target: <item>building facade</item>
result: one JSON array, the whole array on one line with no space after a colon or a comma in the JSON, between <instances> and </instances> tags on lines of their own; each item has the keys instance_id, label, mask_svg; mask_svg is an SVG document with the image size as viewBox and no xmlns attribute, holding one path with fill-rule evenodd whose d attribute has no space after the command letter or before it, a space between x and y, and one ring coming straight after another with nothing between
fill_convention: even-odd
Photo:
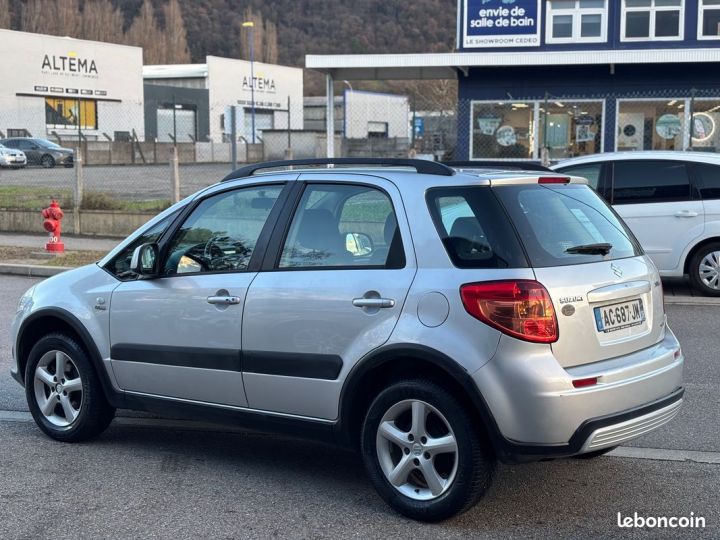
<instances>
[{"instance_id":1,"label":"building facade","mask_svg":"<svg viewBox=\"0 0 720 540\"><path fill-rule=\"evenodd\" d=\"M546 149L550 159L619 150L689 150L717 151L720 147L720 48L720 1L711 0L460 0L458 4L458 51L470 54L484 53L491 58L510 54L521 60L508 65L471 66L459 77L458 154L469 159L499 158L503 159L540 158Z\"/></svg>"},{"instance_id":2,"label":"building facade","mask_svg":"<svg viewBox=\"0 0 720 540\"><path fill-rule=\"evenodd\" d=\"M619 150L694 150L715 152L720 146L720 0L459 0L457 5L456 50L448 53L363 55L307 55L306 66L326 74L330 90L332 81L426 79L458 79L458 104L454 120L457 137L454 148L448 148L444 156L460 160L561 158Z\"/></svg>"},{"instance_id":3,"label":"building facade","mask_svg":"<svg viewBox=\"0 0 720 540\"><path fill-rule=\"evenodd\" d=\"M287 129L289 121L290 129L303 129L303 69L255 62L251 65L248 61L208 56L205 64L145 66L143 72L146 94L152 93L157 104L154 110L146 109L146 120L149 125L154 122L157 127L158 138L166 136L172 120L172 112L175 108L175 127L177 131L178 113L182 116L182 130L178 136L187 139L190 133L195 133L198 140L227 141L232 133L232 108L235 108L236 133L249 142L260 142L263 130ZM190 89L197 91L183 93L175 89ZM254 138L252 128L254 115L255 127Z\"/></svg>"},{"instance_id":4,"label":"building facade","mask_svg":"<svg viewBox=\"0 0 720 540\"><path fill-rule=\"evenodd\" d=\"M0 56L3 60L3 75L0 79L0 134L7 136L57 137L72 140L81 136L90 140L127 137L133 130L140 139L144 138L142 75L142 48L6 30L0 30Z\"/></svg>"}]
</instances>

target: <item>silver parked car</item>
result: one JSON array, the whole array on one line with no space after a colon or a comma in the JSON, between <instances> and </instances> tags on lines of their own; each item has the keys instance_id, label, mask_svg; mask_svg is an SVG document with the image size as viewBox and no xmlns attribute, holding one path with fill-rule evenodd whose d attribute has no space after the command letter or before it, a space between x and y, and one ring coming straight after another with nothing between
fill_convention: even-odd
<instances>
[{"instance_id":1,"label":"silver parked car","mask_svg":"<svg viewBox=\"0 0 720 540\"><path fill-rule=\"evenodd\" d=\"M461 172L438 163L412 160L335 160L281 162L248 166L163 212L97 263L59 275L33 287L21 298L12 326L14 376L25 388L30 409L40 429L58 441L75 442L99 435L110 423L116 408L151 410L329 439L360 450L371 481L385 502L408 517L428 521L445 519L472 506L488 489L496 459L512 462L571 456L594 457L670 421L681 407L683 356L678 342L667 325L658 273L627 228L583 179L544 172L504 171Z\"/></svg>"},{"instance_id":2,"label":"silver parked car","mask_svg":"<svg viewBox=\"0 0 720 540\"><path fill-rule=\"evenodd\" d=\"M27 165L27 160L25 155L22 151L6 147L0 144L0 167L11 168L23 168Z\"/></svg>"}]
</instances>

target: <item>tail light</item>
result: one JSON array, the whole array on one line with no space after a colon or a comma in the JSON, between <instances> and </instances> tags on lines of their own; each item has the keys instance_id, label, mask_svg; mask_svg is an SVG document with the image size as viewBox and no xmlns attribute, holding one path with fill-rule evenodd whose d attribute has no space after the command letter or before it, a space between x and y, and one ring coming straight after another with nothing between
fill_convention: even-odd
<instances>
[{"instance_id":1,"label":"tail light","mask_svg":"<svg viewBox=\"0 0 720 540\"><path fill-rule=\"evenodd\" d=\"M553 304L547 291L540 283L530 280L512 280L467 284L460 287L461 297L466 311L472 316L510 336L526 341L540 343L552 343L558 340L558 324Z\"/></svg>"}]
</instances>

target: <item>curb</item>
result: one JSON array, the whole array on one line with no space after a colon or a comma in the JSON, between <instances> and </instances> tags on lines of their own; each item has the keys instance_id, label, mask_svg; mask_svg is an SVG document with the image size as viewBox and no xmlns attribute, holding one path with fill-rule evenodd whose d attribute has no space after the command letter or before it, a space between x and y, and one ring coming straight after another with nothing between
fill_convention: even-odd
<instances>
[{"instance_id":1,"label":"curb","mask_svg":"<svg viewBox=\"0 0 720 540\"><path fill-rule=\"evenodd\" d=\"M51 277L66 271L74 269L74 267L58 267L17 263L18 264L6 263L0 263L0 274L11 275L15 275L27 277L43 277L41 278Z\"/></svg>"},{"instance_id":2,"label":"curb","mask_svg":"<svg viewBox=\"0 0 720 540\"><path fill-rule=\"evenodd\" d=\"M720 305L720 297L708 297L686 296L669 296L665 295L665 305Z\"/></svg>"}]
</instances>

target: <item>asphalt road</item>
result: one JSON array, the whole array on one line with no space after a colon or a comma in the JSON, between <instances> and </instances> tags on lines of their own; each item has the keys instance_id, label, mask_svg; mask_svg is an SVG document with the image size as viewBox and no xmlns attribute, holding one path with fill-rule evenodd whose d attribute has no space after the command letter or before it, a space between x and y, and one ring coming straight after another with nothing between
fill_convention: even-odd
<instances>
[{"instance_id":1,"label":"asphalt road","mask_svg":"<svg viewBox=\"0 0 720 540\"><path fill-rule=\"evenodd\" d=\"M456 519L436 525L417 524L392 513L374 493L356 456L326 445L276 436L146 419L121 418L97 441L75 445L58 444L43 436L23 411L27 411L22 390L8 375L10 351L7 323L0 323L0 538L174 538L197 537L226 538L390 538L401 537L424 538L716 538L720 537L720 399L719 336L717 332L717 306L667 306L669 319L683 346L687 359L685 408L671 424L620 449L619 454L639 457L606 456L593 460L565 460L524 465L498 467L494 485L478 506ZM624 516L704 516L707 529L618 529L617 512ZM0 317L8 321L22 292L36 280L0 276Z\"/></svg>"},{"instance_id":2,"label":"asphalt road","mask_svg":"<svg viewBox=\"0 0 720 540\"><path fill-rule=\"evenodd\" d=\"M116 197L135 200L140 199L171 198L171 168L167 163L162 165L92 166L83 168L84 190L105 192ZM30 167L20 170L0 169L0 185L9 186L52 187L61 190L72 190L75 185L76 177L76 169L57 167L53 169L45 169L37 167ZM190 164L180 166L181 196L187 196L202 188L218 182L232 170L230 164Z\"/></svg>"}]
</instances>

